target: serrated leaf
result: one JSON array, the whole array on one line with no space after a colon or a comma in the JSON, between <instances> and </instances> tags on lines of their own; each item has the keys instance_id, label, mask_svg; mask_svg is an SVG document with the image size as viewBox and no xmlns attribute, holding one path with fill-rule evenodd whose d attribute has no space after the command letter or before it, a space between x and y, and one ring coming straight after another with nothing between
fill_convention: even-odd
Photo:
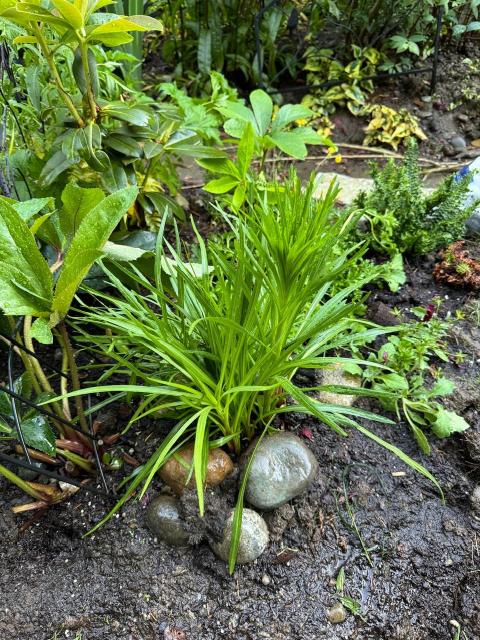
<instances>
[{"instance_id":1,"label":"serrated leaf","mask_svg":"<svg viewBox=\"0 0 480 640\"><path fill-rule=\"evenodd\" d=\"M460 416L454 412L440 408L436 416L435 421L431 423L431 429L436 436L440 438L445 438L456 432L462 432L469 428L470 425Z\"/></svg>"},{"instance_id":2,"label":"serrated leaf","mask_svg":"<svg viewBox=\"0 0 480 640\"><path fill-rule=\"evenodd\" d=\"M456 386L454 382L446 378L440 377L435 383L428 395L435 396L443 396L451 394L454 390Z\"/></svg>"}]
</instances>

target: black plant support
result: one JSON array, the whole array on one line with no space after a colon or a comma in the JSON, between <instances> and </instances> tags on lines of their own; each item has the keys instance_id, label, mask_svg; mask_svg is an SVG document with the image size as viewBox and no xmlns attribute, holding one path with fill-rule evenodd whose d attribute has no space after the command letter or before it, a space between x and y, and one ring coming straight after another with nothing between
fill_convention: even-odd
<instances>
[{"instance_id":1,"label":"black plant support","mask_svg":"<svg viewBox=\"0 0 480 640\"><path fill-rule=\"evenodd\" d=\"M109 494L110 492L103 470L98 450L98 439L94 434L91 411L89 411L88 419L89 433L85 433L81 428L72 422L53 413L41 405L23 397L15 391L14 383L13 364L14 348L20 349L29 356L34 357L38 359L38 355L24 346L21 342L17 341L15 337L22 327L24 318L20 318L16 324L13 334L9 336L0 332L0 336L9 342L7 366L8 370L8 386L0 389L10 397L13 418L20 443L24 453L25 461L0 453L0 459L14 465L32 470L40 475L69 483L75 486L82 487L82 483L78 482L73 479L39 468L32 463L22 428L17 402L23 404L52 419L65 425L89 438L92 444L95 462L104 489L102 493ZM45 363L45 367L59 375L68 379L70 377L50 363ZM87 400L89 409L91 409L91 399L89 395Z\"/></svg>"}]
</instances>

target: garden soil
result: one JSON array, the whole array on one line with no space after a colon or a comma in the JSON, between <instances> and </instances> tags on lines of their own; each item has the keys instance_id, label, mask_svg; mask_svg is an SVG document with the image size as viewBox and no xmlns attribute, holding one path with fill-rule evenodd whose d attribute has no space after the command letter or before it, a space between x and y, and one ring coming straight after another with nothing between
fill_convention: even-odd
<instances>
[{"instance_id":1,"label":"garden soil","mask_svg":"<svg viewBox=\"0 0 480 640\"><path fill-rule=\"evenodd\" d=\"M432 484L381 447L355 432L343 440L321 424L294 414L280 426L305 436L320 464L319 476L309 491L268 517L272 541L267 551L253 564L238 567L232 577L204 542L186 549L173 549L154 539L144 524L145 506L162 487L156 480L142 501L130 501L123 512L90 537L81 538L113 502L84 489L67 501L49 510L42 518L25 529L28 516L14 516L9 508L24 500L16 490L0 480L0 640L45 640L67 638L78 640L260 640L415 640L480 639L480 519L472 511L469 498L480 477L480 403L478 387L480 354L479 330L465 320L456 324L450 349L465 354L462 363L447 365L447 374L458 382L458 391L450 401L471 422L471 431L444 441L434 441L431 455L422 457L405 425L388 426L364 424L427 466L443 487L445 504ZM427 260L422 269L408 265L409 283L395 296L386 292L372 292L369 312L381 322L381 310L429 304L436 294L444 299L443 311L463 307L467 293L434 285ZM345 579L343 595L351 599L351 607L343 624L331 624L326 611L338 601L336 578L343 567ZM120 447L138 446L135 455L142 457L142 447L133 434ZM144 438L152 445L145 434L156 433L153 425L145 425Z\"/></svg>"}]
</instances>

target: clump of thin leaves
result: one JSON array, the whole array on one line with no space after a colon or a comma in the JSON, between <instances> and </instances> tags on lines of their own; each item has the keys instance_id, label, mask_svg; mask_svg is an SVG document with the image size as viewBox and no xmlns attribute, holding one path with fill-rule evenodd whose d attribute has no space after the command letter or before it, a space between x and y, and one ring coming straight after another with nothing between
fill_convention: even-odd
<instances>
[{"instance_id":1,"label":"clump of thin leaves","mask_svg":"<svg viewBox=\"0 0 480 640\"><path fill-rule=\"evenodd\" d=\"M276 415L290 411L308 413L344 437L352 427L381 443L434 481L425 469L355 421L357 417L389 423L387 419L355 407L347 407L319 402L308 391L323 390L374 395L372 391L336 386L302 389L292 381L298 368L322 369L341 363L361 363L361 360L338 356L353 340L348 328L357 305L350 298L366 282L358 282L329 297L329 287L359 255L357 249L339 257L334 248L356 220L341 217L332 222L331 211L338 191L334 183L321 199L314 198L314 179L303 189L299 179L292 173L284 186L275 185L271 194L253 194L244 218L222 214L234 242L212 241L207 245L197 233L199 250L196 264L183 260L179 239L174 247L159 233L154 284L131 266L127 275L139 285L136 290L109 273L118 294L96 293L101 305L93 309L84 307L77 328L84 332L86 342L115 360L102 375L102 385L87 391L140 395L132 423L146 416L175 415L178 421L153 455L131 479L125 494L102 523L111 516L142 483L144 492L157 471L172 454L187 441L195 441L193 464L201 514L203 510L203 485L209 448L225 445L237 453L257 435L265 433ZM354 334L359 344L383 331L366 322L364 331ZM110 376L126 375L126 384L109 384ZM239 537L242 503L240 498L235 519ZM91 333L92 324L101 330L96 336ZM235 535L230 568L235 561Z\"/></svg>"}]
</instances>

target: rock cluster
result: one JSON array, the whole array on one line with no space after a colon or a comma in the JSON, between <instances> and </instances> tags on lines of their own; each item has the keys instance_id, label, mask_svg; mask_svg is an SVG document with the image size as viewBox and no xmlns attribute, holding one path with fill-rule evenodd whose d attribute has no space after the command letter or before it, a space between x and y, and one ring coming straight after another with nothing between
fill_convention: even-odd
<instances>
[{"instance_id":1,"label":"rock cluster","mask_svg":"<svg viewBox=\"0 0 480 640\"><path fill-rule=\"evenodd\" d=\"M251 463L245 489L245 501L250 506L263 511L271 511L280 507L306 490L316 477L318 470L318 463L314 455L301 438L289 432L277 432L262 439L258 446L254 442L240 462L241 473L245 473L247 463L255 448L255 456ZM193 540L187 531L186 522L179 497L162 494L154 498L147 507L146 523L156 537L174 546L184 546ZM269 530L264 518L252 508L243 508L242 525L238 549L237 562L241 564L252 562L264 552L269 542ZM179 450L163 467L160 475L165 484L178 496L190 496L185 490L195 486L192 469L193 453L193 444ZM206 487L216 487L234 471L233 461L223 449L212 449L209 455L206 477ZM225 524L219 521L217 540L206 536L213 551L223 560L228 562L230 551L234 514L233 510L229 513L224 511Z\"/></svg>"}]
</instances>

